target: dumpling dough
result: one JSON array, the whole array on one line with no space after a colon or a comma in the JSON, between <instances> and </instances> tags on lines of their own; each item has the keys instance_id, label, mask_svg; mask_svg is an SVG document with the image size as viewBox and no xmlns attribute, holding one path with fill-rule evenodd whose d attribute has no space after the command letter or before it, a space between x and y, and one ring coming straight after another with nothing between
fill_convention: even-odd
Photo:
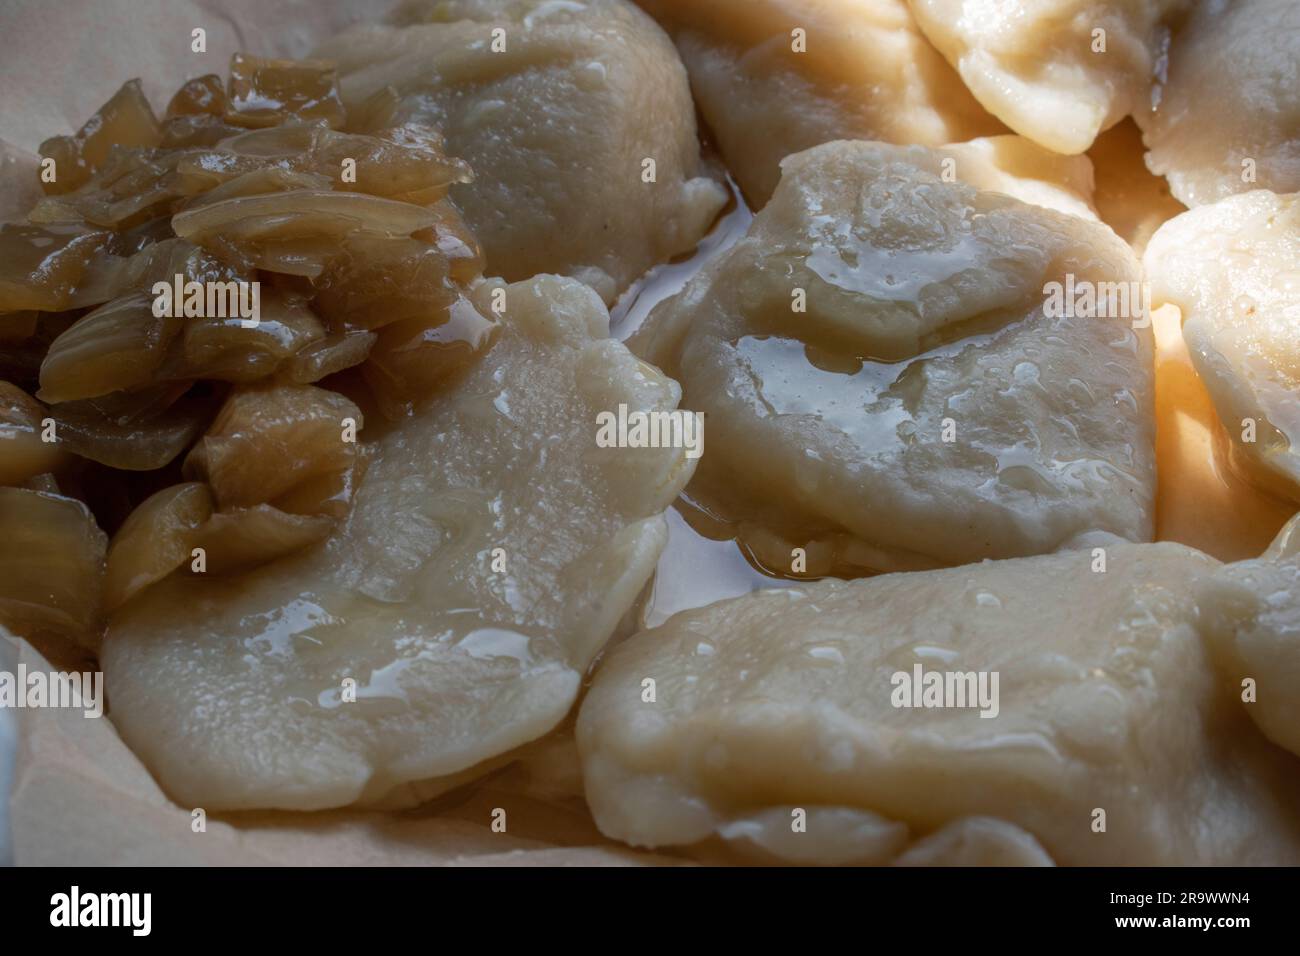
<instances>
[{"instance_id":1,"label":"dumpling dough","mask_svg":"<svg viewBox=\"0 0 1300 956\"><path fill-rule=\"evenodd\" d=\"M1212 202L1226 196L1261 188L1283 193L1300 191L1300 5L1293 0L1203 0L1175 35L1169 53L1166 81L1153 92L1153 109L1134 111L1150 151L1146 162L1154 172L1167 176L1174 196L1190 207Z\"/></svg>"},{"instance_id":2,"label":"dumpling dough","mask_svg":"<svg viewBox=\"0 0 1300 956\"><path fill-rule=\"evenodd\" d=\"M1153 502L1152 345L1149 329L1129 318L1046 318L1047 284L1073 274L1077 282L1137 283L1138 267L1128 247L1104 226L942 179L944 151L839 141L785 159L782 184L744 237L655 312L630 347L682 383L687 407L706 413L706 451L690 494L744 524L741 536L769 568L791 571L791 547L807 545L808 573L827 573L840 564L884 570L921 568L1052 551L1079 533L1100 528L1133 540L1150 540ZM957 177L969 166L958 156Z\"/></svg>"},{"instance_id":3,"label":"dumpling dough","mask_svg":"<svg viewBox=\"0 0 1300 956\"><path fill-rule=\"evenodd\" d=\"M602 663L580 711L576 730L589 803L602 833L638 846L682 846L737 831L753 841L757 827L769 827L766 846L844 846L874 832L878 848L891 821L918 836L971 817L993 817L1006 825L982 840L1019 861L1076 865L1293 863L1300 859L1300 782L1289 759L1260 736L1218 682L1195 626L1196 610L1189 591L1218 565L1196 551L1171 544L1135 545L1110 540L1103 573L1092 550L849 582L823 581L799 589L767 590L678 615L618 646ZM980 717L980 708L896 708L895 673L913 674L930 672L997 675L996 717ZM929 850L961 859L952 844L975 838L966 823L966 836L951 832ZM806 833L791 832L795 810L806 811ZM1094 832L1097 808L1105 811L1105 832Z\"/></svg>"},{"instance_id":4,"label":"dumpling dough","mask_svg":"<svg viewBox=\"0 0 1300 956\"><path fill-rule=\"evenodd\" d=\"M694 110L686 74L670 40L652 20L626 0L414 0L394 14L400 26L360 25L323 44L314 54L339 62L343 101L351 111L390 85L400 94L396 120L434 125L446 136L448 153L469 162L475 179L451 192L486 252L488 274L516 281L541 273L560 273L588 282L608 302L652 266L695 247L727 200L725 188L702 174ZM502 30L505 52L492 52L494 30ZM654 160L653 182L647 182L646 160Z\"/></svg>"},{"instance_id":5,"label":"dumpling dough","mask_svg":"<svg viewBox=\"0 0 1300 956\"><path fill-rule=\"evenodd\" d=\"M1019 828L1000 820L984 817L972 817L947 825L940 830L916 842L892 863L901 866L1051 866L1055 863L1032 836Z\"/></svg>"},{"instance_id":6,"label":"dumpling dough","mask_svg":"<svg viewBox=\"0 0 1300 956\"><path fill-rule=\"evenodd\" d=\"M1020 0L996 3L979 0L908 0L921 29L958 72L978 101L1016 132L1058 153L1075 154L1086 151L1100 132L1147 105L1154 68L1169 34L1163 23L1186 4L1187 0L1125 0L1122 4L1100 0ZM1096 30L1104 30L1105 52L1094 52Z\"/></svg>"},{"instance_id":7,"label":"dumpling dough","mask_svg":"<svg viewBox=\"0 0 1300 956\"><path fill-rule=\"evenodd\" d=\"M1152 238L1144 258L1154 304L1172 303L1182 311L1182 331L1194 363L1209 392L1232 445L1234 464L1271 490L1300 501L1300 194L1280 195L1261 189L1193 209L1166 223ZM1254 421L1254 441L1245 440Z\"/></svg>"},{"instance_id":8,"label":"dumpling dough","mask_svg":"<svg viewBox=\"0 0 1300 956\"><path fill-rule=\"evenodd\" d=\"M755 209L767 203L780 177L779 161L790 154L836 139L867 139L934 146L1005 131L971 96L953 70L922 36L902 0L643 0L642 5L671 31L690 75L697 103L731 171ZM803 30L804 52L795 52L795 29Z\"/></svg>"},{"instance_id":9,"label":"dumpling dough","mask_svg":"<svg viewBox=\"0 0 1300 956\"><path fill-rule=\"evenodd\" d=\"M1093 206L1094 172L1092 163L1087 156L1066 156L1049 151L1016 134L981 138L941 147L938 151L942 157L952 159L952 177L977 189L1002 193L1025 202L1094 221L1099 218Z\"/></svg>"},{"instance_id":10,"label":"dumpling dough","mask_svg":"<svg viewBox=\"0 0 1300 956\"><path fill-rule=\"evenodd\" d=\"M569 710L586 669L650 576L668 534L662 514L688 478L693 464L679 448L597 448L595 415L625 402L632 411L674 408L680 389L607 336L607 314L593 291L569 279L540 277L507 287L501 338L450 392L435 398L378 441L352 513L336 535L319 548L236 579L175 575L126 606L110 623L102 658L113 718L123 737L178 803L211 809L282 808L303 810L418 798L438 788L411 782L466 779L474 767L550 731ZM342 701L343 679L356 681L356 702ZM481 310L490 307L490 287L475 293Z\"/></svg>"},{"instance_id":11,"label":"dumpling dough","mask_svg":"<svg viewBox=\"0 0 1300 956\"><path fill-rule=\"evenodd\" d=\"M1268 550L1259 559L1227 565L1203 585L1200 595L1203 628L1222 658L1228 691L1241 699L1246 692L1242 682L1249 678L1254 682L1254 699L1242 705L1268 739L1300 756L1300 516L1286 524Z\"/></svg>"}]
</instances>

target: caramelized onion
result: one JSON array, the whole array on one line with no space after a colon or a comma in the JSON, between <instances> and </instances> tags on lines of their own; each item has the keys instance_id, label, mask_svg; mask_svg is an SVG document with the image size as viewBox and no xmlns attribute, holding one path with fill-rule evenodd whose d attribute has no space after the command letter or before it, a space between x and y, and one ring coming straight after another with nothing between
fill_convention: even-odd
<instances>
[{"instance_id":1,"label":"caramelized onion","mask_svg":"<svg viewBox=\"0 0 1300 956\"><path fill-rule=\"evenodd\" d=\"M381 330L362 371L386 418L395 419L411 413L415 404L427 397L491 346L499 327L495 321L483 316L467 298L462 297L455 302L446 313L423 319L411 319L385 326Z\"/></svg>"},{"instance_id":2,"label":"caramelized onion","mask_svg":"<svg viewBox=\"0 0 1300 956\"><path fill-rule=\"evenodd\" d=\"M33 490L0 487L0 538L5 544L0 550L0 621L22 637L41 632L55 632L69 636L90 647L97 641L106 539L84 504L73 499Z\"/></svg>"},{"instance_id":3,"label":"caramelized onion","mask_svg":"<svg viewBox=\"0 0 1300 956\"><path fill-rule=\"evenodd\" d=\"M334 334L309 345L290 358L284 366L280 374L285 381L295 384L309 384L365 362L378 335L372 332L354 332L352 333Z\"/></svg>"},{"instance_id":4,"label":"caramelized onion","mask_svg":"<svg viewBox=\"0 0 1300 956\"><path fill-rule=\"evenodd\" d=\"M332 63L323 61L267 59L237 52L231 59L226 120L237 125L251 127L274 126L292 117L307 120L320 120L332 126L343 126L346 114L339 92L337 71Z\"/></svg>"},{"instance_id":5,"label":"caramelized onion","mask_svg":"<svg viewBox=\"0 0 1300 956\"><path fill-rule=\"evenodd\" d=\"M443 198L451 184L470 182L473 176L464 161L446 156L442 148L442 140L435 130L412 123L370 135L340 132L324 126L281 126L249 131L222 141L214 152L187 156L177 165L178 173L187 181L190 191L206 188L253 171L275 168L323 177L334 188L424 204ZM350 161L348 177L343 175L345 162Z\"/></svg>"},{"instance_id":6,"label":"caramelized onion","mask_svg":"<svg viewBox=\"0 0 1300 956\"><path fill-rule=\"evenodd\" d=\"M186 240L171 238L147 245L131 256L104 255L91 262L71 300L77 306L94 306L131 293L150 291L159 280L173 283L177 275L182 276L184 282L217 283L248 281L252 273L251 268L240 269L220 259L201 247Z\"/></svg>"},{"instance_id":7,"label":"caramelized onion","mask_svg":"<svg viewBox=\"0 0 1300 956\"><path fill-rule=\"evenodd\" d=\"M76 224L55 224L7 223L0 226L0 313L26 310L59 311L71 307L72 296L90 261L110 247L112 233Z\"/></svg>"},{"instance_id":8,"label":"caramelized onion","mask_svg":"<svg viewBox=\"0 0 1300 956\"><path fill-rule=\"evenodd\" d=\"M129 395L117 394L84 401L62 403L51 408L61 446L77 455L114 468L131 471L150 471L163 467L180 455L202 432L216 410L218 396L187 390L187 384L160 386Z\"/></svg>"},{"instance_id":9,"label":"caramelized onion","mask_svg":"<svg viewBox=\"0 0 1300 956\"><path fill-rule=\"evenodd\" d=\"M173 373L180 377L224 380L234 382L249 382L271 374L290 357L325 337L325 328L305 302L264 286L260 298L260 320L255 327L245 328L240 317L206 317L187 320L184 329L182 367Z\"/></svg>"},{"instance_id":10,"label":"caramelized onion","mask_svg":"<svg viewBox=\"0 0 1300 956\"><path fill-rule=\"evenodd\" d=\"M265 503L254 507L214 513L200 530L197 546L205 550L206 572L219 574L237 572L269 562L324 540L335 527L335 520L325 515L290 515Z\"/></svg>"},{"instance_id":11,"label":"caramelized onion","mask_svg":"<svg viewBox=\"0 0 1300 956\"><path fill-rule=\"evenodd\" d=\"M276 165L282 168L290 168L313 149L318 132L324 128L300 123L253 130L244 130L221 143L218 151L223 161L237 166L241 163L249 162L256 164L249 168L260 168L268 164Z\"/></svg>"},{"instance_id":12,"label":"caramelized onion","mask_svg":"<svg viewBox=\"0 0 1300 956\"><path fill-rule=\"evenodd\" d=\"M368 459L362 450L358 452L352 465L307 479L271 502L273 506L287 513L301 515L325 515L340 520L348 514L357 490L368 466Z\"/></svg>"},{"instance_id":13,"label":"caramelized onion","mask_svg":"<svg viewBox=\"0 0 1300 956\"><path fill-rule=\"evenodd\" d=\"M110 612L144 589L166 577L191 559L191 550L199 544L202 526L212 516L212 497L205 484L192 482L174 485L158 492L147 499L132 512L112 539L107 554L104 590L105 609Z\"/></svg>"},{"instance_id":14,"label":"caramelized onion","mask_svg":"<svg viewBox=\"0 0 1300 956\"><path fill-rule=\"evenodd\" d=\"M186 203L185 208L191 209L230 199L302 189L328 189L330 185L328 178L313 173L301 172L276 166L270 166L252 170L229 179Z\"/></svg>"},{"instance_id":15,"label":"caramelized onion","mask_svg":"<svg viewBox=\"0 0 1300 956\"><path fill-rule=\"evenodd\" d=\"M55 195L70 192L84 184L115 147L153 147L159 144L161 136L160 126L137 79L124 84L119 90L75 135L53 137L40 145L41 156L55 159L55 181L41 183L46 194Z\"/></svg>"},{"instance_id":16,"label":"caramelized onion","mask_svg":"<svg viewBox=\"0 0 1300 956\"><path fill-rule=\"evenodd\" d=\"M425 204L434 202L446 196L450 184L471 182L473 177L466 162L445 156L442 137L433 129L415 124L384 130L373 136L342 133L327 129L315 129L308 155L301 162L317 172L332 177L337 189ZM355 161L355 180L350 181L340 178L340 171L346 158Z\"/></svg>"},{"instance_id":17,"label":"caramelized onion","mask_svg":"<svg viewBox=\"0 0 1300 956\"><path fill-rule=\"evenodd\" d=\"M18 387L8 382L0 381L0 485L20 485L41 474L54 471L64 463L66 456L57 441L57 427L53 434L56 440L47 442L42 437L47 433L43 423L49 416L42 405Z\"/></svg>"},{"instance_id":18,"label":"caramelized onion","mask_svg":"<svg viewBox=\"0 0 1300 956\"><path fill-rule=\"evenodd\" d=\"M340 252L321 277L315 305L320 314L337 331L372 330L392 323L444 315L461 294L450 275L448 258L435 246L415 239L382 239L355 237L344 241Z\"/></svg>"},{"instance_id":19,"label":"caramelized onion","mask_svg":"<svg viewBox=\"0 0 1300 956\"><path fill-rule=\"evenodd\" d=\"M151 384L154 370L161 364L168 345L180 328L178 318L153 315L154 298L146 293L134 293L104 305L79 320L52 343L40 370L40 399L54 403L95 397Z\"/></svg>"},{"instance_id":20,"label":"caramelized onion","mask_svg":"<svg viewBox=\"0 0 1300 956\"><path fill-rule=\"evenodd\" d=\"M165 112L167 118L186 116L221 116L226 112L227 100L224 83L218 74L207 74L187 81L172 97Z\"/></svg>"},{"instance_id":21,"label":"caramelized onion","mask_svg":"<svg viewBox=\"0 0 1300 956\"><path fill-rule=\"evenodd\" d=\"M213 147L222 141L241 132L241 128L225 122L223 118L205 115L185 115L168 118L162 122L160 146L167 149L182 148L198 148Z\"/></svg>"},{"instance_id":22,"label":"caramelized onion","mask_svg":"<svg viewBox=\"0 0 1300 956\"><path fill-rule=\"evenodd\" d=\"M475 237L455 207L450 202L442 202L429 207L429 211L438 218L436 224L413 234L412 238L434 245L449 261L449 273L456 282L466 285L471 284L482 274L485 264L481 249Z\"/></svg>"},{"instance_id":23,"label":"caramelized onion","mask_svg":"<svg viewBox=\"0 0 1300 956\"><path fill-rule=\"evenodd\" d=\"M114 151L89 180L75 191L43 199L29 215L31 222L45 223L83 220L88 224L121 231L170 213L175 202L193 192L198 186L177 172L178 166L192 155L190 150L137 149Z\"/></svg>"},{"instance_id":24,"label":"caramelized onion","mask_svg":"<svg viewBox=\"0 0 1300 956\"><path fill-rule=\"evenodd\" d=\"M185 460L186 477L208 481L221 510L259 504L276 499L306 480L353 467L357 452L356 441L345 441L345 431L359 431L364 423L358 407L342 395L309 385L272 385L239 390L231 395L207 433ZM352 420L355 429L347 429L346 420Z\"/></svg>"},{"instance_id":25,"label":"caramelized onion","mask_svg":"<svg viewBox=\"0 0 1300 956\"><path fill-rule=\"evenodd\" d=\"M349 235L385 237L405 236L434 224L436 217L421 207L360 194L308 189L230 199L178 213L172 221L175 232L228 258L232 251L260 269L313 277L319 275L336 250L338 241Z\"/></svg>"},{"instance_id":26,"label":"caramelized onion","mask_svg":"<svg viewBox=\"0 0 1300 956\"><path fill-rule=\"evenodd\" d=\"M238 242L302 238L326 238L341 239L352 234L381 237L409 236L413 232L436 225L437 217L421 207L362 194L313 189L235 198L179 213L172 221L176 235L199 242L219 232Z\"/></svg>"}]
</instances>

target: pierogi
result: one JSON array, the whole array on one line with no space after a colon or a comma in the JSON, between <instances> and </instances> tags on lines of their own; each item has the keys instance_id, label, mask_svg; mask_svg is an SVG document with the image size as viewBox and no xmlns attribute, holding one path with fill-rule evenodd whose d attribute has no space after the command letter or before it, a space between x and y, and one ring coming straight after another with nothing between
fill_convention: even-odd
<instances>
[{"instance_id":1,"label":"pierogi","mask_svg":"<svg viewBox=\"0 0 1300 956\"><path fill-rule=\"evenodd\" d=\"M1229 691L1239 696L1246 711L1268 739L1300 756L1300 667L1300 517L1291 519L1260 559L1228 564L1204 583L1198 596L1202 609L1201 626L1219 657Z\"/></svg>"},{"instance_id":2,"label":"pierogi","mask_svg":"<svg viewBox=\"0 0 1300 956\"><path fill-rule=\"evenodd\" d=\"M957 862L1028 862L1089 865L1294 863L1300 859L1300 783L1292 759L1259 736L1214 674L1198 632L1191 590L1219 567L1213 559L1175 544L1134 545L1110 539L1103 547L959 568L764 591L678 615L616 647L604 660L578 714L577 733L589 803L602 832L638 846L683 846L716 839L751 845L790 862Z\"/></svg>"},{"instance_id":3,"label":"pierogi","mask_svg":"<svg viewBox=\"0 0 1300 956\"><path fill-rule=\"evenodd\" d=\"M541 273L568 274L592 285L607 302L653 265L694 248L728 199L722 184L704 175L687 75L669 39L648 16L625 0L586 0L582 3L541 0L417 0L399 7L392 25L361 24L324 43L314 55L338 62L343 99L350 113L372 103L386 123L416 122L441 129L450 152L469 163L475 179L451 193L486 252L488 274L516 281Z\"/></svg>"},{"instance_id":4,"label":"pierogi","mask_svg":"<svg viewBox=\"0 0 1300 956\"><path fill-rule=\"evenodd\" d=\"M961 182L980 190L1002 193L1024 202L1093 221L1098 218L1094 203L1094 171L1092 162L1086 156L1067 156L1052 152L1019 135L999 135L939 147L941 177ZM948 176L944 177L944 160L951 160Z\"/></svg>"},{"instance_id":5,"label":"pierogi","mask_svg":"<svg viewBox=\"0 0 1300 956\"><path fill-rule=\"evenodd\" d=\"M1093 315L1053 305L1053 287L1119 285L1136 296L1138 266L1128 247L1104 226L944 179L953 154L958 178L969 165L956 153L864 142L837 142L788 157L779 190L742 239L657 310L629 345L682 383L685 405L707 415L707 450L689 493L701 504L740 523L740 537L768 569L825 574L840 568L906 570L1052 551L1082 532L1102 529L1132 540L1150 540L1153 503L1152 343L1143 316ZM792 567L792 548L805 550L806 568Z\"/></svg>"},{"instance_id":6,"label":"pierogi","mask_svg":"<svg viewBox=\"0 0 1300 956\"><path fill-rule=\"evenodd\" d=\"M1168 37L1166 21L1186 6L1187 0L1128 0L1119 4L1097 0L1020 0L1008 3L990 3L983 0L908 0L922 32L953 65L978 102L1016 132L1056 152L1075 155L1088 149L1099 133L1146 106L1155 68Z\"/></svg>"},{"instance_id":7,"label":"pierogi","mask_svg":"<svg viewBox=\"0 0 1300 956\"><path fill-rule=\"evenodd\" d=\"M315 549L236 578L175 575L128 603L110 621L102 659L115 725L174 800L211 809L281 808L311 810L363 802L408 803L471 776L474 768L544 734L562 719L576 697L584 672L649 578L667 535L662 513L688 479L693 464L679 448L597 448L594 416L606 409L667 410L676 405L679 388L608 337L607 314L593 291L570 279L541 277L512 286L484 285L474 295L480 311L504 302L501 339L465 377L378 440L352 512L335 535Z\"/></svg>"},{"instance_id":8,"label":"pierogi","mask_svg":"<svg viewBox=\"0 0 1300 956\"><path fill-rule=\"evenodd\" d=\"M1168 178L1174 196L1190 207L1210 203L1230 195L1262 188L1285 194L1300 190L1300 27L1300 5L1291 0L1202 0L1175 35L1169 51L1166 76L1153 93L1151 108L1134 111L1149 151L1146 161L1151 170Z\"/></svg>"},{"instance_id":9,"label":"pierogi","mask_svg":"<svg viewBox=\"0 0 1300 956\"><path fill-rule=\"evenodd\" d=\"M756 209L768 201L780 177L780 161L786 156L831 140L859 138L931 146L1004 132L1003 126L976 103L955 72L921 35L903 0L641 0L641 4L670 30L688 70L696 102L733 176Z\"/></svg>"},{"instance_id":10,"label":"pierogi","mask_svg":"<svg viewBox=\"0 0 1300 956\"><path fill-rule=\"evenodd\" d=\"M1166 223L1153 237L1143 258L1154 304L1172 303L1182 311L1182 331L1193 362L1211 397L1231 445L1231 460L1243 473L1274 492L1300 501L1300 332L1300 194L1280 195L1261 189L1195 208Z\"/></svg>"}]
</instances>

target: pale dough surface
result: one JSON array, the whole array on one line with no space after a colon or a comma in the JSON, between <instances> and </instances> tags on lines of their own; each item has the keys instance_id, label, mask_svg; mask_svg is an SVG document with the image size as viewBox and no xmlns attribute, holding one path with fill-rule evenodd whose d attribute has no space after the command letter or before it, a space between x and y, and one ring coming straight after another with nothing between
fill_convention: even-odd
<instances>
[{"instance_id":1,"label":"pale dough surface","mask_svg":"<svg viewBox=\"0 0 1300 956\"><path fill-rule=\"evenodd\" d=\"M1195 589L1220 567L1210 558L1177 545L1135 545L1109 540L1102 572L1094 550L762 592L682 613L618 646L604 662L581 708L576 729L589 802L602 832L637 846L683 846L718 837L759 843L773 854L801 862L885 862L909 841L977 816L1007 824L961 838L951 833L913 854L933 863L951 856L1089 865L1293 863L1300 859L1300 785L1292 758L1259 736L1217 676L1196 627ZM926 671L999 674L998 714L986 719L975 709L895 707L893 674ZM806 831L793 831L794 811L806 812Z\"/></svg>"},{"instance_id":2,"label":"pale dough surface","mask_svg":"<svg viewBox=\"0 0 1300 956\"><path fill-rule=\"evenodd\" d=\"M1169 52L1167 74L1152 95L1151 109L1133 111L1150 151L1145 161L1155 173L1167 176L1174 196L1190 207L1210 203L1227 196L1262 188L1285 194L1300 190L1300 5L1291 0L1205 0L1195 6L1185 25L1175 34Z\"/></svg>"},{"instance_id":3,"label":"pale dough surface","mask_svg":"<svg viewBox=\"0 0 1300 956\"><path fill-rule=\"evenodd\" d=\"M1015 131L1056 152L1073 155L1087 150L1100 132L1146 106L1155 69L1168 35L1164 22L1188 4L1186 0L1128 0L1118 3L1095 0L908 0L921 29L953 66L981 104Z\"/></svg>"}]
</instances>

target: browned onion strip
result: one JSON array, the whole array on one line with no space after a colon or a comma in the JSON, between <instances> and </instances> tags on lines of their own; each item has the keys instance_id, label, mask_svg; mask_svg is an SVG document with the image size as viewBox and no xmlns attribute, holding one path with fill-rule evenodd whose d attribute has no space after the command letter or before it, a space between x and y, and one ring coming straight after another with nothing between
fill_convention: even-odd
<instances>
[{"instance_id":1,"label":"browned onion strip","mask_svg":"<svg viewBox=\"0 0 1300 956\"><path fill-rule=\"evenodd\" d=\"M161 365L168 346L180 329L180 321L173 317L153 315L154 297L145 293L133 293L92 311L52 342L41 368L39 398L52 403L91 398L149 385L153 380L153 372Z\"/></svg>"},{"instance_id":2,"label":"browned onion strip","mask_svg":"<svg viewBox=\"0 0 1300 956\"><path fill-rule=\"evenodd\" d=\"M71 498L25 489L2 487L0 491L0 538L6 545L0 549L0 622L22 637L51 632L73 638L87 647L94 647L98 640L104 560L107 540L84 504Z\"/></svg>"},{"instance_id":3,"label":"browned onion strip","mask_svg":"<svg viewBox=\"0 0 1300 956\"><path fill-rule=\"evenodd\" d=\"M432 394L491 346L499 329L498 322L482 315L468 299L462 297L449 308L448 312L422 319L412 319L388 325L381 329L367 361L361 369L385 416L392 420L410 414L416 403Z\"/></svg>"},{"instance_id":4,"label":"browned onion strip","mask_svg":"<svg viewBox=\"0 0 1300 956\"><path fill-rule=\"evenodd\" d=\"M349 468L355 463L357 452L355 437L364 423L359 407L340 394L308 385L272 385L239 390L232 394L206 434L184 463L186 477L207 480L221 510L256 505L278 498L308 479Z\"/></svg>"},{"instance_id":5,"label":"browned onion strip","mask_svg":"<svg viewBox=\"0 0 1300 956\"><path fill-rule=\"evenodd\" d=\"M0 226L0 313L26 310L59 311L69 308L75 290L91 260L109 249L113 239L112 233L80 224L68 223L38 225L29 223L7 223Z\"/></svg>"},{"instance_id":6,"label":"browned onion strip","mask_svg":"<svg viewBox=\"0 0 1300 956\"><path fill-rule=\"evenodd\" d=\"M339 91L337 71L332 63L323 61L267 59L237 52L232 58L225 116L228 122L247 127L273 127L291 117L309 120L321 120L332 126L343 126L346 115Z\"/></svg>"},{"instance_id":7,"label":"browned onion strip","mask_svg":"<svg viewBox=\"0 0 1300 956\"><path fill-rule=\"evenodd\" d=\"M220 76L214 73L190 79L174 94L167 107L165 114L168 119L183 116L222 116L227 108L227 100L225 86Z\"/></svg>"},{"instance_id":8,"label":"browned onion strip","mask_svg":"<svg viewBox=\"0 0 1300 956\"><path fill-rule=\"evenodd\" d=\"M324 515L290 515L265 503L254 507L214 513L200 531L197 545L205 550L206 573L222 574L240 572L287 555L324 540L335 527L335 519Z\"/></svg>"},{"instance_id":9,"label":"browned onion strip","mask_svg":"<svg viewBox=\"0 0 1300 956\"><path fill-rule=\"evenodd\" d=\"M70 192L84 184L115 147L153 147L159 144L161 136L160 126L138 80L129 80L75 135L53 137L40 145L40 155L55 160L55 177L53 182L42 181L42 187L48 196Z\"/></svg>"},{"instance_id":10,"label":"browned onion strip","mask_svg":"<svg viewBox=\"0 0 1300 956\"><path fill-rule=\"evenodd\" d=\"M98 399L58 404L51 409L61 446L72 453L113 468L131 471L151 471L165 466L182 453L201 433L216 411L217 396L186 393L188 383L159 386L131 395L111 395Z\"/></svg>"},{"instance_id":11,"label":"browned onion strip","mask_svg":"<svg viewBox=\"0 0 1300 956\"><path fill-rule=\"evenodd\" d=\"M295 384L308 384L358 365L365 361L378 335L372 332L356 332L340 334L333 334L304 348L286 362L279 374L284 381Z\"/></svg>"},{"instance_id":12,"label":"browned onion strip","mask_svg":"<svg viewBox=\"0 0 1300 956\"><path fill-rule=\"evenodd\" d=\"M113 538L107 553L104 593L105 609L111 611L141 591L167 576L191 559L192 549L198 545L202 527L212 515L212 496L204 484L192 482L179 484L163 489L144 501L131 513Z\"/></svg>"},{"instance_id":13,"label":"browned onion strip","mask_svg":"<svg viewBox=\"0 0 1300 956\"><path fill-rule=\"evenodd\" d=\"M21 485L38 475L55 471L67 461L67 455L58 442L43 440L43 435L52 434L42 423L49 417L45 408L20 388L6 381L0 381L0 485ZM57 438L57 430L52 433Z\"/></svg>"},{"instance_id":14,"label":"browned onion strip","mask_svg":"<svg viewBox=\"0 0 1300 956\"><path fill-rule=\"evenodd\" d=\"M169 376L192 379L214 379L235 382L251 382L268 376L294 355L326 336L325 328L306 303L273 288L263 287L260 297L260 319L255 327L245 328L240 317L204 317L185 320L181 352L174 367L168 369Z\"/></svg>"}]
</instances>

